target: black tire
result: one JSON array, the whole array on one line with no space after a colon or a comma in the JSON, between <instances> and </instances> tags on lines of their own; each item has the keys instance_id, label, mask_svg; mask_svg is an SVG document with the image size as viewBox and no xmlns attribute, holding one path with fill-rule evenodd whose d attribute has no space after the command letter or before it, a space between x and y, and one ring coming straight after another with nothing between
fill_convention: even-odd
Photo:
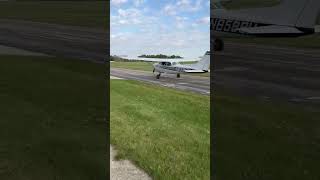
<instances>
[{"instance_id":1,"label":"black tire","mask_svg":"<svg viewBox=\"0 0 320 180\"><path fill-rule=\"evenodd\" d=\"M224 48L224 44L223 40L219 39L215 39L214 46L214 51L222 51Z\"/></svg>"},{"instance_id":2,"label":"black tire","mask_svg":"<svg viewBox=\"0 0 320 180\"><path fill-rule=\"evenodd\" d=\"M157 74L156 77L158 80L160 78L160 74Z\"/></svg>"},{"instance_id":3,"label":"black tire","mask_svg":"<svg viewBox=\"0 0 320 180\"><path fill-rule=\"evenodd\" d=\"M180 78L180 74L178 72L177 77L178 78Z\"/></svg>"}]
</instances>

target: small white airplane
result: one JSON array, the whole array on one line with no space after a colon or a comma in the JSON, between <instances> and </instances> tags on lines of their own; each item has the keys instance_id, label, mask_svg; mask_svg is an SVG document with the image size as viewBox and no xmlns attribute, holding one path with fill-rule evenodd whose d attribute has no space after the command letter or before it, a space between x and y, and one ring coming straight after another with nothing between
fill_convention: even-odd
<instances>
[{"instance_id":1,"label":"small white airplane","mask_svg":"<svg viewBox=\"0 0 320 180\"><path fill-rule=\"evenodd\" d=\"M191 64L180 64L179 62L175 61L165 60L161 60L157 63L155 63L153 64L154 70L153 68L153 73L157 73L156 78L159 79L162 73L172 74L176 74L178 79L179 77L180 79L180 74L185 73L205 73L210 71L210 51L207 51L201 58L198 62Z\"/></svg>"},{"instance_id":2,"label":"small white airplane","mask_svg":"<svg viewBox=\"0 0 320 180\"><path fill-rule=\"evenodd\" d=\"M224 43L222 39L217 37L240 35L250 35L260 37L294 37L312 34L315 33L315 27L320 8L320 0L283 0L277 5L272 7L244 9L240 10L225 10L216 0L216 3L212 3L211 9L210 28L213 36L214 50L219 51L223 50Z\"/></svg>"}]
</instances>

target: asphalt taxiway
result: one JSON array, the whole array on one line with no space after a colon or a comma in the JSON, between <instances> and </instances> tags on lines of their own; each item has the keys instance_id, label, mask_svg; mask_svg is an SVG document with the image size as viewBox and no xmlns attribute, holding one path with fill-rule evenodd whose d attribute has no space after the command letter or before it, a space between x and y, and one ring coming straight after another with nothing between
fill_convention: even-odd
<instances>
[{"instance_id":1,"label":"asphalt taxiway","mask_svg":"<svg viewBox=\"0 0 320 180\"><path fill-rule=\"evenodd\" d=\"M276 47L260 45L237 43L225 43L225 51L215 53L213 60L214 69L212 74L212 81L211 81L213 89L219 90L219 89L231 91L236 94L269 100L284 101L297 103L320 104L320 51L317 49L304 49Z\"/></svg>"},{"instance_id":2,"label":"asphalt taxiway","mask_svg":"<svg viewBox=\"0 0 320 180\"><path fill-rule=\"evenodd\" d=\"M201 77L186 75L182 74L181 78L176 78L175 75L162 75L159 80L150 72L137 71L112 68L111 75L126 79L130 79L148 82L178 89L191 91L204 94L210 94L210 81L211 83L212 92L218 91L222 91L242 96L256 98L268 101L283 101L291 103L304 103L312 105L320 105L320 52L316 49L305 49L278 47L251 44L235 43L226 43L224 52L216 52L211 59L212 67L211 76L211 80L207 77Z\"/></svg>"},{"instance_id":3,"label":"asphalt taxiway","mask_svg":"<svg viewBox=\"0 0 320 180\"><path fill-rule=\"evenodd\" d=\"M117 68L111 68L110 72L111 76L112 76L124 79L143 81L144 82L151 83L167 87L175 88L180 90L189 91L202 94L209 95L210 93L210 78L208 77L204 77L192 76L183 74L182 73L180 78L176 78L176 76L175 75L167 74L162 74L160 78L161 79L156 79L155 75L151 72L142 71L125 69Z\"/></svg>"},{"instance_id":4,"label":"asphalt taxiway","mask_svg":"<svg viewBox=\"0 0 320 180\"><path fill-rule=\"evenodd\" d=\"M17 20L0 19L0 44L3 45L17 48L46 54L54 56L58 56L69 57L79 59L83 59L97 62L104 63L109 51L109 31L103 29L71 26L36 22Z\"/></svg>"},{"instance_id":5,"label":"asphalt taxiway","mask_svg":"<svg viewBox=\"0 0 320 180\"><path fill-rule=\"evenodd\" d=\"M302 102L320 104L320 51L317 49L307 49L287 48L239 43L230 43L226 42L224 51L215 53L212 58L211 81L205 77L187 76L183 75L179 79L172 75L163 75L158 81L151 72L142 72L127 70L111 69L111 75L127 79L133 79L189 91L205 94L210 94L210 82L213 91L229 91L242 96L248 96L268 100L278 100L298 103ZM100 63L104 63L109 50L109 37L108 30L52 24L24 21L0 19L0 44L50 55L70 57L89 60Z\"/></svg>"}]
</instances>

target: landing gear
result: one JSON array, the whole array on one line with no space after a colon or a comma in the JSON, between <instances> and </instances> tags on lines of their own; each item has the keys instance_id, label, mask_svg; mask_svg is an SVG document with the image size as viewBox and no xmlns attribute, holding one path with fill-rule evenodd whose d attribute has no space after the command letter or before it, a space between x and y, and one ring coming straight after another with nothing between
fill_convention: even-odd
<instances>
[{"instance_id":1,"label":"landing gear","mask_svg":"<svg viewBox=\"0 0 320 180\"><path fill-rule=\"evenodd\" d=\"M214 42L214 51L222 51L224 48L224 44L223 40L219 39L215 39Z\"/></svg>"},{"instance_id":2,"label":"landing gear","mask_svg":"<svg viewBox=\"0 0 320 180\"><path fill-rule=\"evenodd\" d=\"M162 73L160 73L156 75L156 78L159 79L161 74Z\"/></svg>"},{"instance_id":3,"label":"landing gear","mask_svg":"<svg viewBox=\"0 0 320 180\"><path fill-rule=\"evenodd\" d=\"M177 76L177 78L180 78L180 73L178 73Z\"/></svg>"},{"instance_id":4,"label":"landing gear","mask_svg":"<svg viewBox=\"0 0 320 180\"><path fill-rule=\"evenodd\" d=\"M155 67L153 70L153 74L155 71Z\"/></svg>"}]
</instances>

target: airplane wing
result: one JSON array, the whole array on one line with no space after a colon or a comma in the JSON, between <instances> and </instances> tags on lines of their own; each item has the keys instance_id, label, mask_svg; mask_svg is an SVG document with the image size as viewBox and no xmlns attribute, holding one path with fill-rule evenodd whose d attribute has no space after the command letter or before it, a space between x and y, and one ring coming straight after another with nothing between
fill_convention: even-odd
<instances>
[{"instance_id":1,"label":"airplane wing","mask_svg":"<svg viewBox=\"0 0 320 180\"><path fill-rule=\"evenodd\" d=\"M153 62L173 62L176 60L174 59L169 59L153 58L142 58L138 57L122 56L116 56L122 59L129 60L136 60L140 61Z\"/></svg>"},{"instance_id":2,"label":"airplane wing","mask_svg":"<svg viewBox=\"0 0 320 180\"><path fill-rule=\"evenodd\" d=\"M287 34L288 35L302 35L305 33L294 27L287 26L271 25L267 25L269 26L252 27L240 28L238 29L240 33L241 33L249 35L272 35L276 34L283 35Z\"/></svg>"},{"instance_id":3,"label":"airplane wing","mask_svg":"<svg viewBox=\"0 0 320 180\"><path fill-rule=\"evenodd\" d=\"M190 73L204 73L206 71L200 70L185 70L185 72Z\"/></svg>"},{"instance_id":4,"label":"airplane wing","mask_svg":"<svg viewBox=\"0 0 320 180\"><path fill-rule=\"evenodd\" d=\"M171 59L157 58L135 58L133 59L142 61L155 62L174 62L179 59Z\"/></svg>"}]
</instances>

